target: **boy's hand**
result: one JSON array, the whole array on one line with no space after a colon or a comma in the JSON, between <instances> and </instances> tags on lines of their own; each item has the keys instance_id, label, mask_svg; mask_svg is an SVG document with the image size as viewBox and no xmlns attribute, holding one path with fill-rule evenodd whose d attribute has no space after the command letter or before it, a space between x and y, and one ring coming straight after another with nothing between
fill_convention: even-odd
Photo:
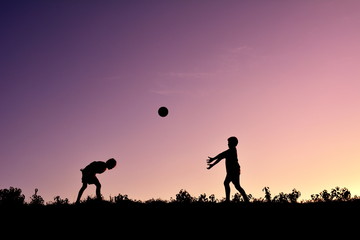
<instances>
[{"instance_id":1,"label":"boy's hand","mask_svg":"<svg viewBox=\"0 0 360 240\"><path fill-rule=\"evenodd\" d=\"M207 161L208 165L207 169L209 169L213 167L214 165L210 163L213 162L215 159L216 158L208 157Z\"/></svg>"},{"instance_id":2,"label":"boy's hand","mask_svg":"<svg viewBox=\"0 0 360 240\"><path fill-rule=\"evenodd\" d=\"M208 156L207 163L210 163L215 160L215 158L209 157Z\"/></svg>"}]
</instances>

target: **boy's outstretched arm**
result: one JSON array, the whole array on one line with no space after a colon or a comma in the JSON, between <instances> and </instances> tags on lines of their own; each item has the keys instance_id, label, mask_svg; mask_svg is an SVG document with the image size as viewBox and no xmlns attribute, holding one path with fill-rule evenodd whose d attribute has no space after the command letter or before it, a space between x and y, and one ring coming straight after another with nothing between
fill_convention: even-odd
<instances>
[{"instance_id":1,"label":"boy's outstretched arm","mask_svg":"<svg viewBox=\"0 0 360 240\"><path fill-rule=\"evenodd\" d=\"M225 151L221 153L214 157L208 157L207 161L208 165L207 169L210 169L224 158L226 157L227 151Z\"/></svg>"},{"instance_id":2,"label":"boy's outstretched arm","mask_svg":"<svg viewBox=\"0 0 360 240\"><path fill-rule=\"evenodd\" d=\"M216 158L218 157L211 158L213 157L208 157L207 161L208 165L207 169L210 169L219 162L222 158Z\"/></svg>"}]
</instances>

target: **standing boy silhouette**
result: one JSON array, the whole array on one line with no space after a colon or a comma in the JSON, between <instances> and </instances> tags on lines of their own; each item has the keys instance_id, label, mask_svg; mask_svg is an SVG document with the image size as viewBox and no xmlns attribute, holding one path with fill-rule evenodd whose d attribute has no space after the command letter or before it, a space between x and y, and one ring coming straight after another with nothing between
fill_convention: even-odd
<instances>
[{"instance_id":1,"label":"standing boy silhouette","mask_svg":"<svg viewBox=\"0 0 360 240\"><path fill-rule=\"evenodd\" d=\"M221 153L214 157L208 157L207 161L208 165L207 169L211 169L215 165L223 159L225 158L226 172L226 176L224 182L225 191L226 195L226 202L230 202L230 182L232 182L237 190L239 191L243 198L245 202L250 202L244 190L240 185L240 166L238 162L237 151L236 147L238 143L238 139L233 136L228 138L228 145L229 149Z\"/></svg>"},{"instance_id":2,"label":"standing boy silhouette","mask_svg":"<svg viewBox=\"0 0 360 240\"><path fill-rule=\"evenodd\" d=\"M82 181L83 185L79 191L77 198L76 203L79 203L82 195L88 184L95 184L96 188L96 195L98 200L101 200L101 195L100 191L101 189L101 185L97 177L96 178L96 174L100 174L104 172L108 169L110 170L111 169L115 167L117 162L114 158L109 158L106 162L100 161L94 161L88 165L83 169L80 169L82 173Z\"/></svg>"}]
</instances>

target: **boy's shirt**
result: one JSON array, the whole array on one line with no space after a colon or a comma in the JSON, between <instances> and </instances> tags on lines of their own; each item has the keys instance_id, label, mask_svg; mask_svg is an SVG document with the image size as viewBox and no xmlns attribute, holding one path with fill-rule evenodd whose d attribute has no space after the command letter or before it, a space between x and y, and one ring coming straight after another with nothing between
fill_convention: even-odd
<instances>
[{"instance_id":1,"label":"boy's shirt","mask_svg":"<svg viewBox=\"0 0 360 240\"><path fill-rule=\"evenodd\" d=\"M90 174L100 174L106 171L107 167L105 162L99 161L94 161L84 168L83 171Z\"/></svg>"},{"instance_id":2,"label":"boy's shirt","mask_svg":"<svg viewBox=\"0 0 360 240\"><path fill-rule=\"evenodd\" d=\"M218 155L218 158L221 159L225 158L225 164L227 173L236 173L240 170L240 166L238 162L237 153L237 152L236 148L229 148L229 149L223 152Z\"/></svg>"}]
</instances>

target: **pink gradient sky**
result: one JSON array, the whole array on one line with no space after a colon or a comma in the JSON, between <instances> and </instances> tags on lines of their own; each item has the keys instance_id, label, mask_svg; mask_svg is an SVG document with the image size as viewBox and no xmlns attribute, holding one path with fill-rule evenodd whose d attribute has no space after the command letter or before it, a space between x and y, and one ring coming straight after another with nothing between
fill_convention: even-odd
<instances>
[{"instance_id":1,"label":"pink gradient sky","mask_svg":"<svg viewBox=\"0 0 360 240\"><path fill-rule=\"evenodd\" d=\"M206 170L206 159L226 149L228 136L237 136L239 161L242 168L241 183L246 192L257 198L264 196L263 187L268 186L273 196L281 192L288 193L294 188L300 191L303 199L310 199L310 195L339 186L348 188L353 195L360 195L360 13L360 2L355 0L297 1L154 1L8 1L0 3L0 188L18 187L22 189L28 202L36 187L46 203L58 195L74 203L81 184L80 169L93 161L104 161L112 157L118 160L117 167L98 176L102 184L102 193L105 199L118 194L126 194L132 199L142 200L157 199L170 200L183 188L195 197L205 193L220 199L225 196L223 185L225 167L223 161L210 170ZM163 119L156 114L159 106L168 106L169 116ZM90 186L84 193L83 197L96 195L94 186ZM231 185L231 196L237 192Z\"/></svg>"}]
</instances>

